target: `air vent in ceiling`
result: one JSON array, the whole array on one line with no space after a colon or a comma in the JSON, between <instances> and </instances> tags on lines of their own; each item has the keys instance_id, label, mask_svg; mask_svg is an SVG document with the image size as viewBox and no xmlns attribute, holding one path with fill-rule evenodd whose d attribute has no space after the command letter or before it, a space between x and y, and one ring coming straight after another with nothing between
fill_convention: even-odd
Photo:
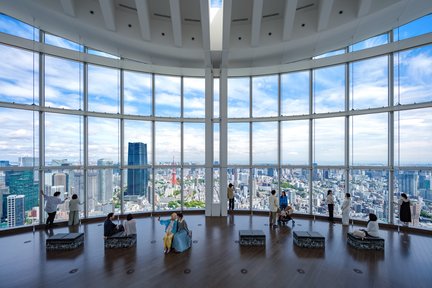
<instances>
[{"instance_id":1,"label":"air vent in ceiling","mask_svg":"<svg viewBox=\"0 0 432 288\"><path fill-rule=\"evenodd\" d=\"M157 17L166 18L164 19L169 19L172 18L168 15L161 14L157 13L152 14Z\"/></svg>"},{"instance_id":2,"label":"air vent in ceiling","mask_svg":"<svg viewBox=\"0 0 432 288\"><path fill-rule=\"evenodd\" d=\"M248 18L240 18L236 19L233 19L232 22L243 22L248 20Z\"/></svg>"},{"instance_id":3,"label":"air vent in ceiling","mask_svg":"<svg viewBox=\"0 0 432 288\"><path fill-rule=\"evenodd\" d=\"M184 18L184 21L189 22L193 22L200 23L200 20L198 19Z\"/></svg>"},{"instance_id":4,"label":"air vent in ceiling","mask_svg":"<svg viewBox=\"0 0 432 288\"><path fill-rule=\"evenodd\" d=\"M137 11L137 9L133 7L119 3L118 6L129 10L136 11Z\"/></svg>"},{"instance_id":5,"label":"air vent in ceiling","mask_svg":"<svg viewBox=\"0 0 432 288\"><path fill-rule=\"evenodd\" d=\"M314 6L316 4L313 3L308 4L303 6L298 7L296 10L297 11L309 8Z\"/></svg>"},{"instance_id":6,"label":"air vent in ceiling","mask_svg":"<svg viewBox=\"0 0 432 288\"><path fill-rule=\"evenodd\" d=\"M279 13L271 13L273 14L263 15L262 18L267 18L274 17L279 15Z\"/></svg>"}]
</instances>

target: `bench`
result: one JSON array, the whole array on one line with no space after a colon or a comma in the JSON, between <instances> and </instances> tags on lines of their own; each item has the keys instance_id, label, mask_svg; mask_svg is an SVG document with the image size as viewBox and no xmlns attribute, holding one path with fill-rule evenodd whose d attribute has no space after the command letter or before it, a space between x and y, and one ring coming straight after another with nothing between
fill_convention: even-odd
<instances>
[{"instance_id":1,"label":"bench","mask_svg":"<svg viewBox=\"0 0 432 288\"><path fill-rule=\"evenodd\" d=\"M357 249L372 250L384 250L384 244L385 242L383 238L377 237L365 236L367 237L358 237L353 235L352 233L348 232L347 235L347 243L351 246Z\"/></svg>"},{"instance_id":2,"label":"bench","mask_svg":"<svg viewBox=\"0 0 432 288\"><path fill-rule=\"evenodd\" d=\"M239 244L243 246L265 246L266 240L266 236L262 230L239 230Z\"/></svg>"},{"instance_id":3,"label":"bench","mask_svg":"<svg viewBox=\"0 0 432 288\"><path fill-rule=\"evenodd\" d=\"M308 231L294 231L293 234L293 241L297 246L305 248L325 248L325 237L319 233L318 232Z\"/></svg>"},{"instance_id":4,"label":"bench","mask_svg":"<svg viewBox=\"0 0 432 288\"><path fill-rule=\"evenodd\" d=\"M111 249L114 248L127 248L136 245L136 234L131 235L127 235L123 232L119 232L109 237L104 237L104 244L105 248Z\"/></svg>"},{"instance_id":5,"label":"bench","mask_svg":"<svg viewBox=\"0 0 432 288\"><path fill-rule=\"evenodd\" d=\"M46 240L46 249L49 250L70 250L75 249L83 245L84 241L84 233L59 233L57 234L52 236L47 239Z\"/></svg>"}]
</instances>

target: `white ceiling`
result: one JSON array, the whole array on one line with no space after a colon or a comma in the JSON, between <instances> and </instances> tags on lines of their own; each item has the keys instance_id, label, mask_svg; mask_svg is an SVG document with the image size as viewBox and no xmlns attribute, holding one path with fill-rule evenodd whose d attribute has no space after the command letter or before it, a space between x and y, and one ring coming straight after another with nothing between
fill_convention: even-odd
<instances>
[{"instance_id":1,"label":"white ceiling","mask_svg":"<svg viewBox=\"0 0 432 288\"><path fill-rule=\"evenodd\" d=\"M304 59L343 47L389 30L432 12L432 0L223 0L223 51L210 51L209 0L13 0L2 0L0 4L0 11L54 34L109 53L155 65L182 67L257 67L283 64Z\"/></svg>"}]
</instances>

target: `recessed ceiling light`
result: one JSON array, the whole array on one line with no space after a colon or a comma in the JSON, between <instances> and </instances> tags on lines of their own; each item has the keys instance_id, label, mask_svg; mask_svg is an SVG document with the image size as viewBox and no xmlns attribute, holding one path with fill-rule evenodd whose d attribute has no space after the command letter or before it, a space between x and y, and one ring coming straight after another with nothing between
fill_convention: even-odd
<instances>
[{"instance_id":1,"label":"recessed ceiling light","mask_svg":"<svg viewBox=\"0 0 432 288\"><path fill-rule=\"evenodd\" d=\"M339 14L343 14L343 10L341 10L340 9Z\"/></svg>"},{"instance_id":2,"label":"recessed ceiling light","mask_svg":"<svg viewBox=\"0 0 432 288\"><path fill-rule=\"evenodd\" d=\"M165 36L165 33L163 32L160 34L163 36Z\"/></svg>"},{"instance_id":3,"label":"recessed ceiling light","mask_svg":"<svg viewBox=\"0 0 432 288\"><path fill-rule=\"evenodd\" d=\"M238 37L238 40L242 40L242 37Z\"/></svg>"},{"instance_id":4,"label":"recessed ceiling light","mask_svg":"<svg viewBox=\"0 0 432 288\"><path fill-rule=\"evenodd\" d=\"M272 32L269 32L268 35L271 36L272 34Z\"/></svg>"},{"instance_id":5,"label":"recessed ceiling light","mask_svg":"<svg viewBox=\"0 0 432 288\"><path fill-rule=\"evenodd\" d=\"M132 25L130 24L128 24L128 27L132 27Z\"/></svg>"},{"instance_id":6,"label":"recessed ceiling light","mask_svg":"<svg viewBox=\"0 0 432 288\"><path fill-rule=\"evenodd\" d=\"M92 10L90 10L90 14L94 14L94 11Z\"/></svg>"},{"instance_id":7,"label":"recessed ceiling light","mask_svg":"<svg viewBox=\"0 0 432 288\"><path fill-rule=\"evenodd\" d=\"M304 23L300 25L303 27L305 27L305 23Z\"/></svg>"},{"instance_id":8,"label":"recessed ceiling light","mask_svg":"<svg viewBox=\"0 0 432 288\"><path fill-rule=\"evenodd\" d=\"M195 40L195 37L192 37L191 39L192 41Z\"/></svg>"}]
</instances>

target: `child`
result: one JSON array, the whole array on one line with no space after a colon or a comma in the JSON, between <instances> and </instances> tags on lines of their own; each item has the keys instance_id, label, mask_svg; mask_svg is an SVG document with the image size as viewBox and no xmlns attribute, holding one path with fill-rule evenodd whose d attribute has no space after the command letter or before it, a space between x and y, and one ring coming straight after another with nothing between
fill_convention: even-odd
<instances>
[{"instance_id":1,"label":"child","mask_svg":"<svg viewBox=\"0 0 432 288\"><path fill-rule=\"evenodd\" d=\"M158 219L161 225L165 225L166 226L165 231L165 235L163 239L164 241L164 253L168 253L171 251L171 247L172 241L174 234L177 230L177 214L172 212L170 220L160 220L160 216Z\"/></svg>"}]
</instances>

